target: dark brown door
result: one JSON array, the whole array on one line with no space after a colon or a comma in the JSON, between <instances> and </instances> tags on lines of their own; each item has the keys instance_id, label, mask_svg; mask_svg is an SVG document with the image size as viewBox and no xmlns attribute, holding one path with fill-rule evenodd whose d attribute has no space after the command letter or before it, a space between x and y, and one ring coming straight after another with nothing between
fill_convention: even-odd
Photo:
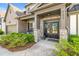
<instances>
[{"instance_id":1,"label":"dark brown door","mask_svg":"<svg viewBox=\"0 0 79 59\"><path fill-rule=\"evenodd\" d=\"M59 22L44 22L44 33L45 37L53 38L57 38L58 40L59 36Z\"/></svg>"}]
</instances>

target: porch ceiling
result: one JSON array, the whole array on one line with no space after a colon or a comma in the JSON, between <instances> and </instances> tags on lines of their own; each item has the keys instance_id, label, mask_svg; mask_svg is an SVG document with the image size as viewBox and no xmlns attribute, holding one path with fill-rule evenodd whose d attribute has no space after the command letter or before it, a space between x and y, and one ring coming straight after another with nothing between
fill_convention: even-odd
<instances>
[{"instance_id":1,"label":"porch ceiling","mask_svg":"<svg viewBox=\"0 0 79 59\"><path fill-rule=\"evenodd\" d=\"M56 11L46 12L48 13L39 14L38 16L42 18L43 17L45 17L53 15L60 15L60 10L54 10Z\"/></svg>"}]
</instances>

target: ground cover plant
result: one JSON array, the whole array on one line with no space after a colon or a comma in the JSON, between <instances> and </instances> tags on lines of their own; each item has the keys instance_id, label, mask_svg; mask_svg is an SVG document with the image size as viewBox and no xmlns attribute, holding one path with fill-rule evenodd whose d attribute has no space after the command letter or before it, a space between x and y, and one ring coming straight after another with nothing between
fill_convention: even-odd
<instances>
[{"instance_id":1,"label":"ground cover plant","mask_svg":"<svg viewBox=\"0 0 79 59\"><path fill-rule=\"evenodd\" d=\"M3 32L1 28L0 30L0 35L4 34L4 30Z\"/></svg>"},{"instance_id":2,"label":"ground cover plant","mask_svg":"<svg viewBox=\"0 0 79 59\"><path fill-rule=\"evenodd\" d=\"M55 53L55 55L60 56L79 56L79 36L75 35L70 35L69 38L69 40L63 39L61 39L59 43L56 44L56 49L52 51L54 52L52 53Z\"/></svg>"},{"instance_id":3,"label":"ground cover plant","mask_svg":"<svg viewBox=\"0 0 79 59\"><path fill-rule=\"evenodd\" d=\"M23 33L11 33L11 34L8 34L4 36L1 36L1 38L0 38L0 44L2 46L8 48L8 49L17 48L17 47L23 47L29 44L30 45L31 44L32 46L33 44L31 44L31 43L34 43L34 36L32 34L23 34ZM30 43L30 44L29 43Z\"/></svg>"}]
</instances>

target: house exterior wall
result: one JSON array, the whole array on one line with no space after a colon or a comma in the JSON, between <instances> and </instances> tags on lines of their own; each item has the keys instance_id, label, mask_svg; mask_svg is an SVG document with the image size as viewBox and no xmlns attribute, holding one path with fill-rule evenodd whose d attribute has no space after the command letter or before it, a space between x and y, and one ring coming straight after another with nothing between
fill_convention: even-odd
<instances>
[{"instance_id":1,"label":"house exterior wall","mask_svg":"<svg viewBox=\"0 0 79 59\"><path fill-rule=\"evenodd\" d=\"M12 26L10 25L14 26L12 25L16 26L16 31L14 29L14 32L19 32L17 30L17 22L18 20L14 18L17 17L16 13L13 9L9 7L8 12L6 16L6 23L5 21L6 26L6 34L8 29L9 30L7 27Z\"/></svg>"},{"instance_id":2,"label":"house exterior wall","mask_svg":"<svg viewBox=\"0 0 79 59\"><path fill-rule=\"evenodd\" d=\"M34 30L35 36L36 41L38 41L42 38L40 38L40 33L41 33L39 28L38 30L38 25L40 24L37 24L39 21L38 22L39 18L37 15L48 12L53 11L60 9L61 10L60 19L59 24L60 22L59 29L60 35L59 33L60 39L67 39L68 37L68 33L66 27L65 29L66 25L66 22L65 22L67 18L66 19L66 15L67 17L65 9L65 4L62 4L54 6L41 10L40 10L34 13L36 14L35 17L35 26Z\"/></svg>"},{"instance_id":3,"label":"house exterior wall","mask_svg":"<svg viewBox=\"0 0 79 59\"><path fill-rule=\"evenodd\" d=\"M56 16L53 15L51 16L45 17L40 19L40 37L43 38L44 36L44 21L54 21L52 22L58 21L59 23L60 17L61 16L55 15Z\"/></svg>"},{"instance_id":4,"label":"house exterior wall","mask_svg":"<svg viewBox=\"0 0 79 59\"><path fill-rule=\"evenodd\" d=\"M76 15L70 15L70 34L72 34L76 35L76 29L77 31L76 26Z\"/></svg>"},{"instance_id":5,"label":"house exterior wall","mask_svg":"<svg viewBox=\"0 0 79 59\"><path fill-rule=\"evenodd\" d=\"M17 30L17 26L15 25L8 25L7 27L6 25L7 30L7 34L8 33L16 32Z\"/></svg>"},{"instance_id":6,"label":"house exterior wall","mask_svg":"<svg viewBox=\"0 0 79 59\"><path fill-rule=\"evenodd\" d=\"M17 19L14 18L17 17L16 13L14 12L15 11L9 8L9 10L7 14L6 21L6 25L15 24L17 23Z\"/></svg>"},{"instance_id":7,"label":"house exterior wall","mask_svg":"<svg viewBox=\"0 0 79 59\"><path fill-rule=\"evenodd\" d=\"M61 14L60 25L60 30L59 28L60 32L60 39L68 39L68 33L66 27L67 14L67 11L64 9L66 9L65 4L62 4L61 10Z\"/></svg>"},{"instance_id":8,"label":"house exterior wall","mask_svg":"<svg viewBox=\"0 0 79 59\"><path fill-rule=\"evenodd\" d=\"M79 13L78 15L78 36L79 34Z\"/></svg>"},{"instance_id":9,"label":"house exterior wall","mask_svg":"<svg viewBox=\"0 0 79 59\"><path fill-rule=\"evenodd\" d=\"M76 12L69 12L70 20L69 18L70 22L70 31L69 29L70 33L68 34L75 35L79 35L79 12L75 13Z\"/></svg>"},{"instance_id":10,"label":"house exterior wall","mask_svg":"<svg viewBox=\"0 0 79 59\"><path fill-rule=\"evenodd\" d=\"M65 4L55 4L55 5L51 4L51 6L48 6L47 8L46 7L45 8L40 7L41 9L39 9L39 7L36 8L40 10L37 10L31 13L34 13L34 25L33 26L34 26L34 36L35 36L35 42L41 41L40 40L43 35L44 32L43 32L43 21L44 19L47 19L47 20L52 19L52 16L49 17L46 17L42 19L38 16L45 13L44 13L51 12L51 11L60 10L60 14L59 17L60 17L60 20L59 20L59 36L61 40L63 38L63 39L67 39L68 36L67 35L69 34L67 33L67 29L66 29L66 22L65 22L67 18L67 15L65 10ZM46 4L47 5L47 4ZM50 4L49 5L50 5ZM44 6L45 6L45 5Z\"/></svg>"},{"instance_id":11,"label":"house exterior wall","mask_svg":"<svg viewBox=\"0 0 79 59\"><path fill-rule=\"evenodd\" d=\"M26 33L27 29L28 29L27 25L27 21L23 21L19 20L18 23L18 32L22 33Z\"/></svg>"},{"instance_id":12,"label":"house exterior wall","mask_svg":"<svg viewBox=\"0 0 79 59\"><path fill-rule=\"evenodd\" d=\"M28 23L33 23L33 25L32 25L34 29L34 19L29 19L31 20L27 19L29 20L19 20L18 23L18 32L23 33L28 33Z\"/></svg>"}]
</instances>

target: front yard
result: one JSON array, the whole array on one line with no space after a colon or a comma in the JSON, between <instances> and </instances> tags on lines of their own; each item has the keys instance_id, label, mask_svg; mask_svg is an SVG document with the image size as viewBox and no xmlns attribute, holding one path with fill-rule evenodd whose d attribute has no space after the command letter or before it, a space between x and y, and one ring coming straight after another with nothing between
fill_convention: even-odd
<instances>
[{"instance_id":1,"label":"front yard","mask_svg":"<svg viewBox=\"0 0 79 59\"><path fill-rule=\"evenodd\" d=\"M0 37L0 55L4 56L2 55L7 56L5 55L10 56L46 56L55 55L53 54L52 53L52 49L56 48L54 47L55 43L55 42L48 41L46 40L42 40L36 43L34 41L34 36L32 34L28 34L14 33L10 33L12 34L2 35ZM53 47L52 48L52 46L53 46Z\"/></svg>"},{"instance_id":2,"label":"front yard","mask_svg":"<svg viewBox=\"0 0 79 59\"><path fill-rule=\"evenodd\" d=\"M23 55L27 54L25 55L38 55L36 56L41 55L39 56L44 55L49 55L64 56L79 56L79 36L75 35L70 35L68 39L69 40L64 39L60 39L59 43L55 42L47 41L48 40L44 41L46 40L42 41L43 40L39 41L41 42L35 43L34 36L31 34L16 33L10 33L12 34L2 35L0 37L0 47L1 45L0 49L3 55L6 55L4 54L8 52L12 54L15 52L15 56L16 54L18 55L24 54ZM2 50L6 50L4 49L9 50L5 52L5 51ZM25 52L20 53L22 52L20 51L24 51ZM17 51L19 53L21 54L19 54L17 54ZM52 52L53 49L53 54ZM6 54L9 55L11 54ZM53 44L54 43L56 44Z\"/></svg>"},{"instance_id":3,"label":"front yard","mask_svg":"<svg viewBox=\"0 0 79 59\"><path fill-rule=\"evenodd\" d=\"M12 34L2 35L0 38L0 45L5 48L6 48L11 51L16 51L23 50L29 48L35 44L34 40L34 36L32 34L28 34L18 33L10 33Z\"/></svg>"},{"instance_id":4,"label":"front yard","mask_svg":"<svg viewBox=\"0 0 79 59\"><path fill-rule=\"evenodd\" d=\"M53 42L45 40L42 40L38 42L31 47L27 49L20 51L13 52L6 49L7 48L2 48L0 45L0 56L53 56L55 54L52 54L52 50L56 48L55 47L54 44L55 46L56 42Z\"/></svg>"}]
</instances>

